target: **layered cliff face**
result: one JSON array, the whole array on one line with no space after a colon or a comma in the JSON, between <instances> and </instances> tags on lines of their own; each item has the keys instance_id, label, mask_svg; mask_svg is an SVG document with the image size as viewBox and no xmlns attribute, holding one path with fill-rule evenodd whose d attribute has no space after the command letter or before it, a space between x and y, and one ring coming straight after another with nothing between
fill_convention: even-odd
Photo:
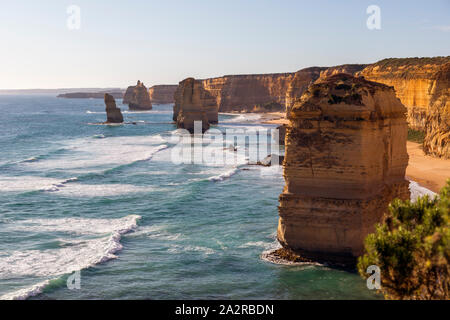
<instances>
[{"instance_id":1,"label":"layered cliff face","mask_svg":"<svg viewBox=\"0 0 450 320\"><path fill-rule=\"evenodd\" d=\"M130 110L152 110L152 104L150 98L149 92L145 86L139 79L136 86L129 86L126 91L123 98L123 104L128 104Z\"/></svg>"},{"instance_id":2,"label":"layered cliff face","mask_svg":"<svg viewBox=\"0 0 450 320\"><path fill-rule=\"evenodd\" d=\"M293 78L293 73L283 73L279 74L243 75L234 75L202 80L204 88L215 98L220 112L269 112L284 111L286 95L286 91Z\"/></svg>"},{"instance_id":3,"label":"layered cliff face","mask_svg":"<svg viewBox=\"0 0 450 320\"><path fill-rule=\"evenodd\" d=\"M113 96L109 94L104 94L104 100L106 107L105 109L107 114L107 123L122 123L123 121L123 116L120 109L121 108L117 108L115 100Z\"/></svg>"},{"instance_id":4,"label":"layered cliff face","mask_svg":"<svg viewBox=\"0 0 450 320\"><path fill-rule=\"evenodd\" d=\"M263 74L245 75L229 75L221 77L200 80L204 89L214 98L219 112L283 112L291 107L294 101L301 96L308 86L318 79L321 75L326 76L325 72L329 70L329 74L333 74L339 71L352 74L362 69L364 65L344 65L330 68L326 67L313 67L300 70L294 73ZM175 105L174 112L174 121L176 121L177 115L177 108Z\"/></svg>"},{"instance_id":5,"label":"layered cliff face","mask_svg":"<svg viewBox=\"0 0 450 320\"><path fill-rule=\"evenodd\" d=\"M156 85L149 88L149 94L152 104L168 104L173 103L175 102L174 97L174 95L178 86L179 85Z\"/></svg>"},{"instance_id":6,"label":"layered cliff face","mask_svg":"<svg viewBox=\"0 0 450 320\"><path fill-rule=\"evenodd\" d=\"M295 102L288 116L289 122L286 135L286 150L284 168L285 188L280 196L278 238L282 246L310 259L352 265L363 250L363 241L367 234L373 231L375 223L379 222L390 201L397 197L403 199L409 199L408 183L405 179L405 172L408 162L406 148L407 126L404 107L391 87L343 74L337 74L311 85L301 98Z\"/></svg>"},{"instance_id":7,"label":"layered cliff face","mask_svg":"<svg viewBox=\"0 0 450 320\"><path fill-rule=\"evenodd\" d=\"M203 87L202 81L191 78L188 78L180 82L175 94L174 117L178 128L182 128L186 129L192 133L194 132L194 121L202 121L202 131L204 132L209 129L210 123L218 123L218 111L215 99Z\"/></svg>"},{"instance_id":8,"label":"layered cliff face","mask_svg":"<svg viewBox=\"0 0 450 320\"><path fill-rule=\"evenodd\" d=\"M441 67L435 78L435 85L432 90L432 95L426 120L424 145L423 146L425 153L438 157L450 159L450 62Z\"/></svg>"},{"instance_id":9,"label":"layered cliff face","mask_svg":"<svg viewBox=\"0 0 450 320\"><path fill-rule=\"evenodd\" d=\"M395 88L397 96L407 108L408 113L407 118L409 126L414 130L425 131L427 114L436 87L442 86L437 78L437 76L446 63L450 63L450 57L437 57L433 58L421 58L385 59L378 62L367 67L357 75L364 76L366 79L386 84Z\"/></svg>"}]
</instances>

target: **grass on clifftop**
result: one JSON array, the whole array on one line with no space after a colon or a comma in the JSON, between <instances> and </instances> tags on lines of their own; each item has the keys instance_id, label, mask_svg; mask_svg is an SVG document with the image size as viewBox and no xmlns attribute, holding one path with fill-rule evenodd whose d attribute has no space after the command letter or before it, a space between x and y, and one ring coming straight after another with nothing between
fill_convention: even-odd
<instances>
[{"instance_id":1,"label":"grass on clifftop","mask_svg":"<svg viewBox=\"0 0 450 320\"><path fill-rule=\"evenodd\" d=\"M424 132L415 130L408 128L408 133L407 140L413 142L420 143L418 144L423 144L425 136L425 134Z\"/></svg>"},{"instance_id":2,"label":"grass on clifftop","mask_svg":"<svg viewBox=\"0 0 450 320\"><path fill-rule=\"evenodd\" d=\"M426 57L420 58L416 57L410 58L389 58L381 60L375 63L374 66L378 66L383 69L383 68L390 67L411 66L416 65L421 66L429 64L433 65L434 64L438 65L443 64L450 62L450 56L444 57Z\"/></svg>"}]
</instances>

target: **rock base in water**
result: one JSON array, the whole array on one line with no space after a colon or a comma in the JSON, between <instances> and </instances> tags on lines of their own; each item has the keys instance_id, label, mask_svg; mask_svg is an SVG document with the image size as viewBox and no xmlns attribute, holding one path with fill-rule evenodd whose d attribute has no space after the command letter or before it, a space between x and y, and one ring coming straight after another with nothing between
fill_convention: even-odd
<instances>
[{"instance_id":1,"label":"rock base in water","mask_svg":"<svg viewBox=\"0 0 450 320\"><path fill-rule=\"evenodd\" d=\"M327 254L321 255L316 254L318 253L313 253L301 252L303 253L295 252L288 248L281 248L268 252L263 253L262 256L263 259L272 263L278 264L289 265L313 265L318 266L331 267L348 271L356 271L356 259L352 257L348 258L343 264L342 257L335 257Z\"/></svg>"}]
</instances>

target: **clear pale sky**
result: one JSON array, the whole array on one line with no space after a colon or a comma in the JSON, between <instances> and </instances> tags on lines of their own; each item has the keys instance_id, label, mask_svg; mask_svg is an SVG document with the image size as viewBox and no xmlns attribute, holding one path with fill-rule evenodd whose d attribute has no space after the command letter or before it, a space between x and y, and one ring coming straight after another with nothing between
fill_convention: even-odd
<instances>
[{"instance_id":1,"label":"clear pale sky","mask_svg":"<svg viewBox=\"0 0 450 320\"><path fill-rule=\"evenodd\" d=\"M349 63L370 63L387 57L450 56L450 0L411 1L395 0L328 0L275 0L178 0L142 0L125 1L103 0L48 0L10 1L0 0L0 37L2 44L0 51L0 89L95 87L126 87L140 79L147 85L177 83L187 77L204 78L229 74L291 72L310 66L328 66ZM369 30L366 26L367 17L366 8L370 5L378 5L381 10L381 30ZM69 15L66 11L69 5L78 5L81 10L81 29L69 30L66 25Z\"/></svg>"}]
</instances>

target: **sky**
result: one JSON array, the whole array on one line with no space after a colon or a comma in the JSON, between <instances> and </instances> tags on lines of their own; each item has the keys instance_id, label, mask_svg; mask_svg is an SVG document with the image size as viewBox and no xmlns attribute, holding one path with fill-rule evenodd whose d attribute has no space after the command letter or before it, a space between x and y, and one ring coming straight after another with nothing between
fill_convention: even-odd
<instances>
[{"instance_id":1,"label":"sky","mask_svg":"<svg viewBox=\"0 0 450 320\"><path fill-rule=\"evenodd\" d=\"M127 87L140 79L148 86L159 84L175 84L188 77L205 78L234 74L293 72L309 66L329 66L350 63L372 63L387 57L450 56L450 0L411 1L395 0L312 0L308 1L296 0L140 0L126 1L104 0L46 0L12 1L0 0L0 89L107 87ZM366 23L370 15L366 11L369 4L380 7L381 29L369 30ZM73 14L66 11L73 4L80 9L79 28L68 28L68 21L73 22Z\"/></svg>"}]
</instances>

